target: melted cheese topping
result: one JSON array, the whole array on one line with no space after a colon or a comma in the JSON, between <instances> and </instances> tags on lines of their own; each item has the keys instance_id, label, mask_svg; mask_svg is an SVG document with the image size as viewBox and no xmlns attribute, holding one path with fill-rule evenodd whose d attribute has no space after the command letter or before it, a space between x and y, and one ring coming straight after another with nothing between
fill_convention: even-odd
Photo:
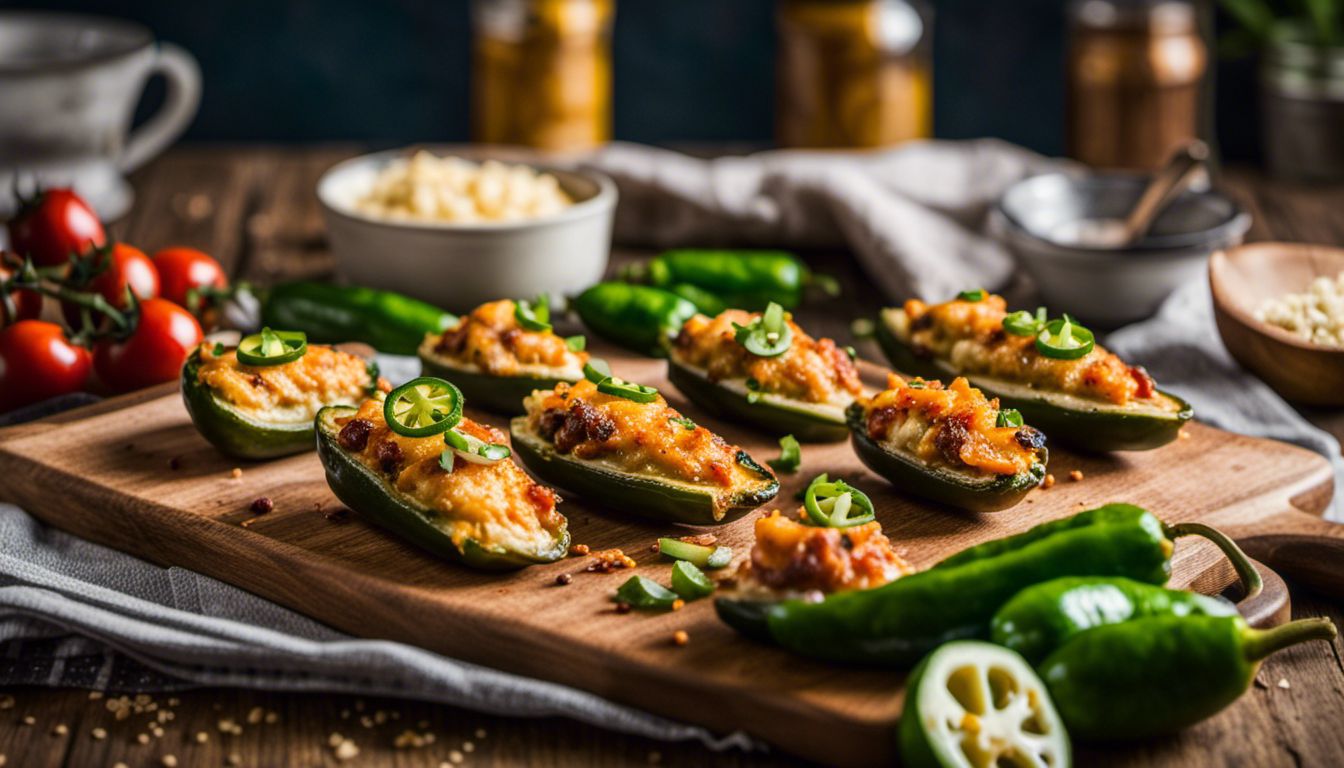
<instances>
[{"instance_id":1,"label":"melted cheese topping","mask_svg":"<svg viewBox=\"0 0 1344 768\"><path fill-rule=\"evenodd\" d=\"M738 577L744 591L762 589L777 592L799 593L816 590L825 593L874 588L913 572L913 568L896 552L876 521L843 529L818 527L803 524L774 512L760 518L755 523L756 539L752 549L750 562L739 570Z\"/></svg>"},{"instance_id":2,"label":"melted cheese topping","mask_svg":"<svg viewBox=\"0 0 1344 768\"><path fill-rule=\"evenodd\" d=\"M356 405L368 394L371 383L367 362L362 358L324 346L310 345L303 356L291 362L273 366L251 366L240 363L233 349L216 356L210 343L201 346L198 380L212 391L215 396L259 421L280 423L311 421L320 409L329 405Z\"/></svg>"},{"instance_id":3,"label":"melted cheese topping","mask_svg":"<svg viewBox=\"0 0 1344 768\"><path fill-rule=\"evenodd\" d=\"M999 410L997 399L991 400L960 376L946 388L939 382L913 380L914 386L890 375L888 389L863 402L869 437L891 450L912 454L928 464L939 464L960 470L971 469L989 474L1010 475L1029 470L1036 460L1036 448L1045 443L1042 435L1030 427L996 427Z\"/></svg>"},{"instance_id":4,"label":"melted cheese topping","mask_svg":"<svg viewBox=\"0 0 1344 768\"><path fill-rule=\"evenodd\" d=\"M553 443L558 451L585 460L595 460L621 472L661 477L720 490L725 506L734 489L761 482L761 475L737 462L738 449L704 427L687 428L680 413L670 407L660 395L651 403L639 403L625 398L599 393L592 381L584 380L572 385L561 382L554 390L537 391L525 400L530 430Z\"/></svg>"},{"instance_id":5,"label":"melted cheese topping","mask_svg":"<svg viewBox=\"0 0 1344 768\"><path fill-rule=\"evenodd\" d=\"M930 306L918 300L907 301L902 311L888 310L884 314L897 338L908 344L921 356L932 356L946 361L958 372L974 376L982 375L1118 405L1125 405L1135 400L1166 409L1179 409L1179 405L1155 392L1152 380L1142 368L1128 366L1121 359L1098 344L1085 356L1072 360L1055 359L1040 354L1035 348L1034 337L1013 335L1004 331L1002 324L1007 313L1005 300L996 294L977 302L956 300Z\"/></svg>"},{"instance_id":6,"label":"melted cheese topping","mask_svg":"<svg viewBox=\"0 0 1344 768\"><path fill-rule=\"evenodd\" d=\"M515 303L509 299L480 305L440 336L428 335L421 349L431 356L445 358L458 368L483 372L495 376L511 376L532 375L575 380L580 378L589 354L568 349L565 339L550 331L531 331L521 328L515 316Z\"/></svg>"},{"instance_id":7,"label":"melted cheese topping","mask_svg":"<svg viewBox=\"0 0 1344 768\"><path fill-rule=\"evenodd\" d=\"M812 403L824 403L846 407L862 390L857 371L849 356L830 339L813 339L790 319L788 323L793 335L791 347L777 357L760 357L753 354L735 340L734 323L745 326L760 316L740 310L728 310L713 318L696 314L684 324L674 343L672 355L680 363L705 370L710 381L756 379L760 391Z\"/></svg>"},{"instance_id":8,"label":"melted cheese topping","mask_svg":"<svg viewBox=\"0 0 1344 768\"><path fill-rule=\"evenodd\" d=\"M365 444L352 451L345 439L338 437L338 443L370 470L387 478L395 488L441 516L434 524L448 531L455 544L461 546L468 537L487 547L501 543L523 552L542 552L554 547L557 536L566 528L566 519L557 511L558 497L551 489L536 483L509 458L490 464L478 464L456 457L452 472L446 472L438 462L445 445L441 436L415 438L400 435L387 428L381 399L364 400L355 416L335 420L344 428L357 419L370 423ZM463 417L457 429L487 442L507 444L507 436L495 429Z\"/></svg>"}]
</instances>

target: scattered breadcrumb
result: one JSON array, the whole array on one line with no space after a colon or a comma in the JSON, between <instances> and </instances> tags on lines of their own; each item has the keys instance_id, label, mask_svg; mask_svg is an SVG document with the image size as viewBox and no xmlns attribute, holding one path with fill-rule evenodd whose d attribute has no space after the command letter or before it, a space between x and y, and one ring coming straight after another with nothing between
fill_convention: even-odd
<instances>
[{"instance_id":1,"label":"scattered breadcrumb","mask_svg":"<svg viewBox=\"0 0 1344 768\"><path fill-rule=\"evenodd\" d=\"M279 716L277 712L272 711L268 711L265 716L264 722L268 724L273 724L279 722Z\"/></svg>"},{"instance_id":2,"label":"scattered breadcrumb","mask_svg":"<svg viewBox=\"0 0 1344 768\"><path fill-rule=\"evenodd\" d=\"M237 753L230 753L226 759L226 764L230 766L240 766L242 763L241 755Z\"/></svg>"},{"instance_id":3,"label":"scattered breadcrumb","mask_svg":"<svg viewBox=\"0 0 1344 768\"><path fill-rule=\"evenodd\" d=\"M107 732L104 728L96 727L91 730L91 735L94 740L104 740L107 736Z\"/></svg>"},{"instance_id":4,"label":"scattered breadcrumb","mask_svg":"<svg viewBox=\"0 0 1344 768\"><path fill-rule=\"evenodd\" d=\"M1069 476L1072 481L1077 482L1084 480L1084 473L1080 470L1075 469L1075 470L1070 471Z\"/></svg>"},{"instance_id":5,"label":"scattered breadcrumb","mask_svg":"<svg viewBox=\"0 0 1344 768\"><path fill-rule=\"evenodd\" d=\"M678 540L684 543L693 544L706 547L713 546L717 543L717 536L710 533L706 533L692 536L681 536Z\"/></svg>"},{"instance_id":6,"label":"scattered breadcrumb","mask_svg":"<svg viewBox=\"0 0 1344 768\"><path fill-rule=\"evenodd\" d=\"M21 722L25 725L31 726L35 724L36 720L34 716L30 715L23 717Z\"/></svg>"},{"instance_id":7,"label":"scattered breadcrumb","mask_svg":"<svg viewBox=\"0 0 1344 768\"><path fill-rule=\"evenodd\" d=\"M0 710L7 710L13 708L15 704L14 696L6 694L7 695L0 695Z\"/></svg>"},{"instance_id":8,"label":"scattered breadcrumb","mask_svg":"<svg viewBox=\"0 0 1344 768\"><path fill-rule=\"evenodd\" d=\"M485 728L477 728L474 732L474 737L479 740L487 738L487 732Z\"/></svg>"},{"instance_id":9,"label":"scattered breadcrumb","mask_svg":"<svg viewBox=\"0 0 1344 768\"><path fill-rule=\"evenodd\" d=\"M465 760L464 755L459 750L450 750L448 757L449 762L455 765L460 764Z\"/></svg>"},{"instance_id":10,"label":"scattered breadcrumb","mask_svg":"<svg viewBox=\"0 0 1344 768\"><path fill-rule=\"evenodd\" d=\"M1191 437L1190 433L1186 430L1182 429L1178 434L1179 439L1188 439Z\"/></svg>"},{"instance_id":11,"label":"scattered breadcrumb","mask_svg":"<svg viewBox=\"0 0 1344 768\"><path fill-rule=\"evenodd\" d=\"M570 556L585 556L590 553L590 549L588 545L584 544L575 544L570 547L569 552Z\"/></svg>"},{"instance_id":12,"label":"scattered breadcrumb","mask_svg":"<svg viewBox=\"0 0 1344 768\"><path fill-rule=\"evenodd\" d=\"M246 717L246 723L255 725L262 722L264 715L264 710L260 707L252 707L249 711Z\"/></svg>"},{"instance_id":13,"label":"scattered breadcrumb","mask_svg":"<svg viewBox=\"0 0 1344 768\"><path fill-rule=\"evenodd\" d=\"M418 749L434 742L433 734L422 734L406 728L394 739L394 747L398 749L414 748Z\"/></svg>"},{"instance_id":14,"label":"scattered breadcrumb","mask_svg":"<svg viewBox=\"0 0 1344 768\"><path fill-rule=\"evenodd\" d=\"M209 734L204 731L200 731L195 734L195 741L200 744L208 743L209 738Z\"/></svg>"},{"instance_id":15,"label":"scattered breadcrumb","mask_svg":"<svg viewBox=\"0 0 1344 768\"><path fill-rule=\"evenodd\" d=\"M69 734L69 729L67 725L63 723L59 723L53 728L52 735L59 736L63 736Z\"/></svg>"},{"instance_id":16,"label":"scattered breadcrumb","mask_svg":"<svg viewBox=\"0 0 1344 768\"><path fill-rule=\"evenodd\" d=\"M334 755L338 761L344 761L352 760L359 755L359 750L356 744L350 739L344 739L334 748Z\"/></svg>"},{"instance_id":17,"label":"scattered breadcrumb","mask_svg":"<svg viewBox=\"0 0 1344 768\"><path fill-rule=\"evenodd\" d=\"M465 741L461 746L461 750L465 753L470 753L474 752L475 748L474 742L469 741Z\"/></svg>"},{"instance_id":18,"label":"scattered breadcrumb","mask_svg":"<svg viewBox=\"0 0 1344 768\"><path fill-rule=\"evenodd\" d=\"M166 768L176 768L178 765L178 759L173 754L166 754L161 759L161 764Z\"/></svg>"},{"instance_id":19,"label":"scattered breadcrumb","mask_svg":"<svg viewBox=\"0 0 1344 768\"><path fill-rule=\"evenodd\" d=\"M592 553L594 561L588 564L585 570L589 572L600 573L609 573L616 570L626 568L635 568L637 563L618 548L613 548Z\"/></svg>"},{"instance_id":20,"label":"scattered breadcrumb","mask_svg":"<svg viewBox=\"0 0 1344 768\"><path fill-rule=\"evenodd\" d=\"M104 693L101 691L94 690L90 691L88 697L90 701L100 700L104 698Z\"/></svg>"},{"instance_id":21,"label":"scattered breadcrumb","mask_svg":"<svg viewBox=\"0 0 1344 768\"><path fill-rule=\"evenodd\" d=\"M113 765L113 768L130 768L127 764L123 762L118 762Z\"/></svg>"},{"instance_id":22,"label":"scattered breadcrumb","mask_svg":"<svg viewBox=\"0 0 1344 768\"><path fill-rule=\"evenodd\" d=\"M1284 689L1288 689L1291 687L1289 681L1285 678L1281 678L1277 684L1279 688Z\"/></svg>"},{"instance_id":23,"label":"scattered breadcrumb","mask_svg":"<svg viewBox=\"0 0 1344 768\"><path fill-rule=\"evenodd\" d=\"M1048 489L1054 486L1056 482L1055 476L1051 473L1047 473L1040 486L1043 489Z\"/></svg>"},{"instance_id":24,"label":"scattered breadcrumb","mask_svg":"<svg viewBox=\"0 0 1344 768\"><path fill-rule=\"evenodd\" d=\"M135 737L137 742L142 745L148 744L150 740L150 736L146 733L140 733Z\"/></svg>"},{"instance_id":25,"label":"scattered breadcrumb","mask_svg":"<svg viewBox=\"0 0 1344 768\"><path fill-rule=\"evenodd\" d=\"M685 601L679 598L674 600L671 606L671 610L676 611L681 610L685 605Z\"/></svg>"},{"instance_id":26,"label":"scattered breadcrumb","mask_svg":"<svg viewBox=\"0 0 1344 768\"><path fill-rule=\"evenodd\" d=\"M683 630L677 630L673 635L673 643L678 646L684 646L688 644L689 640L689 636L687 632Z\"/></svg>"},{"instance_id":27,"label":"scattered breadcrumb","mask_svg":"<svg viewBox=\"0 0 1344 768\"><path fill-rule=\"evenodd\" d=\"M230 475L232 479L240 479L243 475L241 468L235 467L231 469Z\"/></svg>"}]
</instances>

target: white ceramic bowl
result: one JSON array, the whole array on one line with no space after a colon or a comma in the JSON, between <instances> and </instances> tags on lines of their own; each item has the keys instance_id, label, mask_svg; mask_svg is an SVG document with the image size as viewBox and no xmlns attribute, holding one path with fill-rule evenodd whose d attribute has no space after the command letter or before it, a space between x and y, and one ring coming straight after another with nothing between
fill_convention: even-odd
<instances>
[{"instance_id":1,"label":"white ceramic bowl","mask_svg":"<svg viewBox=\"0 0 1344 768\"><path fill-rule=\"evenodd\" d=\"M1085 219L1123 218L1139 197L1147 180L1139 176L1112 174L1082 176L1054 173L1027 178L1007 189L990 215L990 231L1009 246L1030 276L1053 315L1064 311L1100 328L1112 328L1151 316L1174 289L1187 282L1202 280L1210 252L1239 244L1250 225L1250 217L1233 201L1215 192L1189 192L1176 199L1156 220L1148 236L1124 249L1059 244L1049 236L1063 225Z\"/></svg>"},{"instance_id":2,"label":"white ceramic bowl","mask_svg":"<svg viewBox=\"0 0 1344 768\"><path fill-rule=\"evenodd\" d=\"M521 221L496 223L440 223L397 221L375 217L356 210L354 203L371 189L377 174L390 162L408 154L402 149L356 157L333 166L318 180L317 193L339 277L345 282L400 292L460 313L485 302L503 298L527 298L538 294L571 295L600 280L608 263L613 215L618 195L613 181L598 173L533 166L554 176L575 204L553 215ZM434 154L464 156L477 161L485 157L458 149L436 150Z\"/></svg>"}]
</instances>

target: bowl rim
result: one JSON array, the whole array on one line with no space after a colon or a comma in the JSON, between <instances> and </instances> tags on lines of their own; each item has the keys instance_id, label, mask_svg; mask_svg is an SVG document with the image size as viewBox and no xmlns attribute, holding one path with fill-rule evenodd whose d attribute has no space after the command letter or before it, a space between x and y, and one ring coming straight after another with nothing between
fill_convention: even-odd
<instances>
[{"instance_id":1,"label":"bowl rim","mask_svg":"<svg viewBox=\"0 0 1344 768\"><path fill-rule=\"evenodd\" d=\"M1225 247L1230 238L1243 237L1251 225L1251 216L1237 201L1213 188L1196 192L1185 192L1182 196L1191 195L1220 199L1229 206L1230 213L1226 219L1211 228L1194 232L1147 238L1123 249L1104 246L1068 245L1037 235L1020 222L1008 209L1005 202L1011 193L1023 186L1047 178L1062 178L1069 183L1092 185L1118 182L1126 185L1146 183L1147 175L1142 173L1116 171L1081 173L1074 171L1049 171L1028 176L1009 185L996 199L991 210L999 215L1007 225L1007 233L1011 236L1023 238L1066 256L1079 254L1098 255L1114 255L1119 253L1142 258L1167 257L1174 251L1194 249L1214 249Z\"/></svg>"},{"instance_id":2,"label":"bowl rim","mask_svg":"<svg viewBox=\"0 0 1344 768\"><path fill-rule=\"evenodd\" d=\"M330 215L361 224L394 230L449 233L507 232L543 228L563 224L601 214L614 208L618 198L616 183L607 175L588 168L566 167L544 163L518 161L511 159L503 161L513 165L524 165L536 171L585 179L597 185L597 192L590 197L576 202L559 212L535 218L509 221L441 222L382 218L348 209L330 201L324 191L332 179L357 167L372 164L382 164L420 150L430 151L442 158L452 154L478 163L488 158L489 149L458 146L413 145L404 147L363 154L337 162L321 174L316 183L314 190L321 209Z\"/></svg>"},{"instance_id":3,"label":"bowl rim","mask_svg":"<svg viewBox=\"0 0 1344 768\"><path fill-rule=\"evenodd\" d=\"M1253 313L1227 297L1223 291L1219 272L1226 267L1229 259L1228 251L1236 249L1269 250L1273 249L1304 250L1308 248L1334 250L1344 255L1344 249L1321 245L1275 241L1259 241L1218 249L1210 255L1208 267L1208 280L1213 303L1216 309L1250 330L1273 341L1302 351L1344 359L1344 347L1332 347L1308 342L1287 330L1255 318Z\"/></svg>"}]
</instances>

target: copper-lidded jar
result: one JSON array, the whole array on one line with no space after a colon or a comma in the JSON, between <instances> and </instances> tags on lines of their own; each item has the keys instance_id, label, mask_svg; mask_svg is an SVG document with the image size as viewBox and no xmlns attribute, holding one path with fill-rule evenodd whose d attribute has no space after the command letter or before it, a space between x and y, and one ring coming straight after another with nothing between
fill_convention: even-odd
<instances>
[{"instance_id":1,"label":"copper-lidded jar","mask_svg":"<svg viewBox=\"0 0 1344 768\"><path fill-rule=\"evenodd\" d=\"M1184 0L1077 0L1069 6L1069 36L1067 78L1067 137L1070 156L1098 168L1149 170L1156 169L1173 149L1201 133L1202 90L1209 57L1194 5Z\"/></svg>"}]
</instances>

